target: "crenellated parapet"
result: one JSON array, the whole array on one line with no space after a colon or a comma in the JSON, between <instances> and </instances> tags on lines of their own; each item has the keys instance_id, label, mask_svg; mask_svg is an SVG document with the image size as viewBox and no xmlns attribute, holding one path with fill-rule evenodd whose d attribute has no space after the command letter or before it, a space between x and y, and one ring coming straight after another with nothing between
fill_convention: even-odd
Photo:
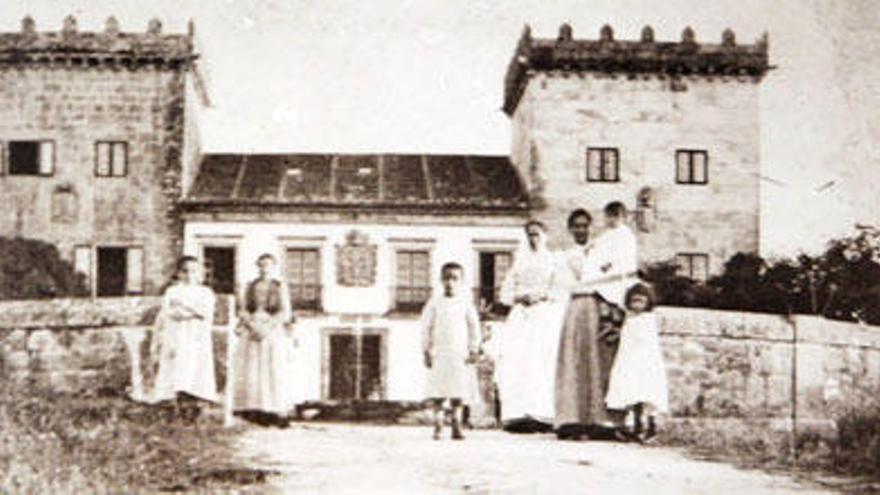
<instances>
[{"instance_id":1,"label":"crenellated parapet","mask_svg":"<svg viewBox=\"0 0 880 495\"><path fill-rule=\"evenodd\" d=\"M686 27L679 42L661 42L655 40L653 29L649 25L642 29L640 40L615 40L612 27L606 25L601 28L598 40L575 39L571 25L565 23L560 28L557 38L534 38L528 25L523 31L505 77L504 111L510 116L514 113L531 72L554 71L577 73L601 73L631 75L639 74L665 76L730 76L762 78L771 67L768 61L768 46L766 34L754 44L737 45L734 32L728 28L722 35L720 43L698 43L694 29Z\"/></svg>"},{"instance_id":2,"label":"crenellated parapet","mask_svg":"<svg viewBox=\"0 0 880 495\"><path fill-rule=\"evenodd\" d=\"M193 51L194 28L191 21L187 34L163 34L161 22L157 19L149 21L147 29L141 33L122 32L118 21L113 17L107 18L103 32L79 32L76 19L71 15L64 19L61 30L56 32L38 32L35 21L28 16L22 20L20 32L0 33L0 67L23 67L32 66L133 69L146 67L176 69L187 67L196 57Z\"/></svg>"}]
</instances>

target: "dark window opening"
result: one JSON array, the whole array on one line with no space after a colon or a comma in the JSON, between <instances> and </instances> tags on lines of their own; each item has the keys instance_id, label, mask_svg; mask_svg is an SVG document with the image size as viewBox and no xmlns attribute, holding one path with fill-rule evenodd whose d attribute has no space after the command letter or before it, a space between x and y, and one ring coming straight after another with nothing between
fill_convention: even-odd
<instances>
[{"instance_id":1,"label":"dark window opening","mask_svg":"<svg viewBox=\"0 0 880 495\"><path fill-rule=\"evenodd\" d=\"M51 141L12 141L8 143L9 163L9 169L8 171L10 175L52 175L54 172L54 143Z\"/></svg>"},{"instance_id":2,"label":"dark window opening","mask_svg":"<svg viewBox=\"0 0 880 495\"><path fill-rule=\"evenodd\" d=\"M479 254L479 283L477 299L478 308L487 309L490 313L502 315L506 313L508 309L498 301L500 289L512 263L512 253L505 251L492 252L482 250Z\"/></svg>"},{"instance_id":3,"label":"dark window opening","mask_svg":"<svg viewBox=\"0 0 880 495\"><path fill-rule=\"evenodd\" d=\"M375 334L357 335L346 332L329 334L329 384L327 393L328 399L341 401L356 400L382 400L385 396L382 373L383 349L383 336Z\"/></svg>"},{"instance_id":4,"label":"dark window opening","mask_svg":"<svg viewBox=\"0 0 880 495\"><path fill-rule=\"evenodd\" d=\"M126 294L126 282L128 278L127 269L128 265L127 248L105 247L99 247L97 250L97 295L100 297L122 296Z\"/></svg>"},{"instance_id":5,"label":"dark window opening","mask_svg":"<svg viewBox=\"0 0 880 495\"><path fill-rule=\"evenodd\" d=\"M236 258L236 251L234 247L205 247L203 252L204 256L205 285L209 286L216 294L235 294L236 288L235 264Z\"/></svg>"}]
</instances>

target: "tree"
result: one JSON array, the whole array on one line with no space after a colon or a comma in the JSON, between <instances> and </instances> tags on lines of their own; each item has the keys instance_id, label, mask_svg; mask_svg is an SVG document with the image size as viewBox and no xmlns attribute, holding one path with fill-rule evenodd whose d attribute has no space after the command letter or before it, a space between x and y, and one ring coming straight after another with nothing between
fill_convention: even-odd
<instances>
[{"instance_id":1,"label":"tree","mask_svg":"<svg viewBox=\"0 0 880 495\"><path fill-rule=\"evenodd\" d=\"M42 241L31 239L0 237L0 300L15 299L38 299L45 298L83 296L88 294L84 277L76 272L71 264L60 257L57 248L53 245Z\"/></svg>"}]
</instances>

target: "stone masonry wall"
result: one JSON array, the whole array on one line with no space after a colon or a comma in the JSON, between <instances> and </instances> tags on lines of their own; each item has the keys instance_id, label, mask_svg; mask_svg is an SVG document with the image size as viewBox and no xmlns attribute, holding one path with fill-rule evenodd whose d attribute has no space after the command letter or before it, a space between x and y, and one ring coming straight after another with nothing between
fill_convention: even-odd
<instances>
[{"instance_id":1,"label":"stone masonry wall","mask_svg":"<svg viewBox=\"0 0 880 495\"><path fill-rule=\"evenodd\" d=\"M142 67L137 69L81 68L34 66L23 68L1 66L0 71L0 145L12 140L53 140L55 144L55 173L52 177L0 175L0 196L5 206L0 213L0 232L48 241L58 246L61 256L72 261L74 246L142 246L145 254L144 277L146 294L156 293L170 272L168 265L178 256L181 230L175 212L169 211L180 192L180 143L183 108L183 69ZM99 139L128 142L128 173L126 177L96 177L94 173L96 161L96 143ZM72 192L75 199L69 215L52 215L57 192Z\"/></svg>"},{"instance_id":2,"label":"stone masonry wall","mask_svg":"<svg viewBox=\"0 0 880 495\"><path fill-rule=\"evenodd\" d=\"M550 226L552 244L562 248L570 244L565 224L568 213L579 206L589 210L600 228L603 206L616 199L635 210L640 189L650 187L655 195L651 233L638 232L642 262L672 259L676 253L709 253L710 270L719 271L726 260L738 252L757 252L759 247L759 191L760 155L758 81L748 77L683 77L674 81L668 77L589 74L558 72L533 72L512 118L513 132L511 158L539 204L535 215ZM676 184L675 149L706 149L709 157L707 185ZM619 182L587 182L586 177L586 153L589 146L619 148Z\"/></svg>"},{"instance_id":3,"label":"stone masonry wall","mask_svg":"<svg viewBox=\"0 0 880 495\"><path fill-rule=\"evenodd\" d=\"M669 384L671 415L679 417L716 418L790 419L793 411L799 420L829 419L842 407L855 407L875 399L880 385L880 328L830 321L818 317L796 316L789 321L781 316L665 307L657 309ZM72 300L0 302L0 379L47 385L66 391L107 390L139 394L151 332L149 330L159 302L157 298L123 298L92 301ZM215 356L220 387L225 382L225 330L218 326L215 335ZM493 408L481 403L475 410L489 413ZM795 389L797 401L791 400Z\"/></svg>"}]
</instances>

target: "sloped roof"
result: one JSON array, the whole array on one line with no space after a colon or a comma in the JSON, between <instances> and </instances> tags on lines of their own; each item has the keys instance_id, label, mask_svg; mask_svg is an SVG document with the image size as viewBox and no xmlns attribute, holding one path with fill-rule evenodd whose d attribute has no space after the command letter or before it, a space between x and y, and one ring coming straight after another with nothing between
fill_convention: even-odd
<instances>
[{"instance_id":1,"label":"sloped roof","mask_svg":"<svg viewBox=\"0 0 880 495\"><path fill-rule=\"evenodd\" d=\"M508 157L501 156L381 154L209 154L202 158L198 175L189 194L183 202L183 207L220 208L242 205L260 205L297 208L310 207L350 208L403 207L425 210L510 210L525 211L528 205L525 189Z\"/></svg>"}]
</instances>

